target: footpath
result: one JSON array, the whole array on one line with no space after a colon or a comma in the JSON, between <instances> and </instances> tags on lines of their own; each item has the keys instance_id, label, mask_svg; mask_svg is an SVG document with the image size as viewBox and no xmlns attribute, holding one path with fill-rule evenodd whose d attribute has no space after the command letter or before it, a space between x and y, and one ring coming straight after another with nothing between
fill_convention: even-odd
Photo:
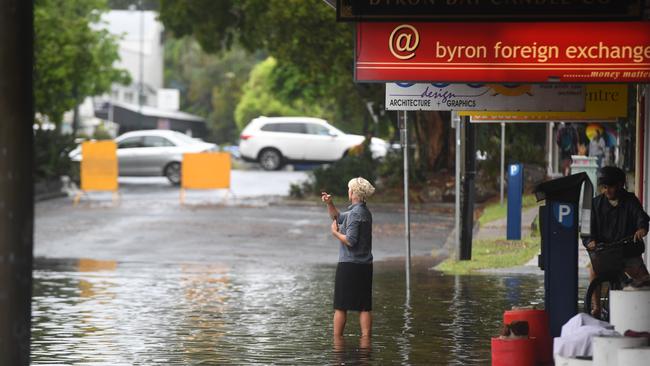
<instances>
[{"instance_id":1,"label":"footpath","mask_svg":"<svg viewBox=\"0 0 650 366\"><path fill-rule=\"evenodd\" d=\"M505 238L507 231L507 218L497 220L493 221L479 227L474 236L475 240ZM543 275L544 273L538 266L538 256L536 255L524 265L506 268L483 269L479 271L485 273L510 274L532 274ZM539 211L538 206L533 208L525 209L522 213L522 225L521 230L523 238L531 236L533 226ZM588 276L588 266L590 262L588 254L580 242L578 244L578 263L580 276Z\"/></svg>"}]
</instances>

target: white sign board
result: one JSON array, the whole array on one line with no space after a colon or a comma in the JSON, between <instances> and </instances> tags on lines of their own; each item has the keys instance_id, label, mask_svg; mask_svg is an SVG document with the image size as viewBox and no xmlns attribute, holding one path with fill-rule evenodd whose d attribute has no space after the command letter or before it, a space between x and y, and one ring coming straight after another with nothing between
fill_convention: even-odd
<instances>
[{"instance_id":1,"label":"white sign board","mask_svg":"<svg viewBox=\"0 0 650 366\"><path fill-rule=\"evenodd\" d=\"M458 110L467 111L471 110L494 111L523 111L532 110L539 111L580 112L585 110L585 89L583 85L569 84L470 84L406 83L386 83L386 110L434 110L443 111Z\"/></svg>"}]
</instances>

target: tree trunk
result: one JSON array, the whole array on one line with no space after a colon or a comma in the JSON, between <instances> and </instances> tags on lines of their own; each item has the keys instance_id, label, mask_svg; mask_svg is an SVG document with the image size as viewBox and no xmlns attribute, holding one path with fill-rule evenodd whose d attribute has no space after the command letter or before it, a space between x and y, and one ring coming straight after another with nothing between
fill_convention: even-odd
<instances>
[{"instance_id":1,"label":"tree trunk","mask_svg":"<svg viewBox=\"0 0 650 366\"><path fill-rule=\"evenodd\" d=\"M73 110L72 131L72 135L76 137L79 126L79 102L76 102L75 106ZM75 102L78 98L77 87L76 84L73 89L73 96L75 100Z\"/></svg>"},{"instance_id":2,"label":"tree trunk","mask_svg":"<svg viewBox=\"0 0 650 366\"><path fill-rule=\"evenodd\" d=\"M427 172L432 172L441 167L449 168L447 158L440 155L447 144L447 137L449 129L449 123L440 112L421 111L416 113L415 123L416 143L417 141L415 156L416 160L416 164Z\"/></svg>"}]
</instances>

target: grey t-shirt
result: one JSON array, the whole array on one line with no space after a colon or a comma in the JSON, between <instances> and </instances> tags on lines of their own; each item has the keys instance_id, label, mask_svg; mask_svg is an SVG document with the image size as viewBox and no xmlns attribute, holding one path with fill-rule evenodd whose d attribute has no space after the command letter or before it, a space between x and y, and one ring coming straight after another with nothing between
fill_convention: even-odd
<instances>
[{"instance_id":1,"label":"grey t-shirt","mask_svg":"<svg viewBox=\"0 0 650 366\"><path fill-rule=\"evenodd\" d=\"M372 262L373 258L372 253L372 216L365 203L357 203L348 207L348 211L339 214L338 221L340 234L345 234L350 246L340 243L339 256L339 262L346 262L367 264Z\"/></svg>"}]
</instances>

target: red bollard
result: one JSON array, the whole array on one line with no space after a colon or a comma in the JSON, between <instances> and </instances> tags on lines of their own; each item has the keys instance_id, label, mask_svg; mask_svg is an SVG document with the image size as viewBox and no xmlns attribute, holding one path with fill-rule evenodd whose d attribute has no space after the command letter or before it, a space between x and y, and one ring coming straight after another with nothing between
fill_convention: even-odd
<instances>
[{"instance_id":1,"label":"red bollard","mask_svg":"<svg viewBox=\"0 0 650 366\"><path fill-rule=\"evenodd\" d=\"M544 310L528 309L523 309L521 310L510 310L504 312L504 323L509 324L514 321L527 321L529 325L529 337L536 339L537 362L541 364L552 364L553 360L553 346L552 339L550 335L548 315Z\"/></svg>"},{"instance_id":2,"label":"red bollard","mask_svg":"<svg viewBox=\"0 0 650 366\"><path fill-rule=\"evenodd\" d=\"M536 343L534 338L512 339L504 339L496 337L491 339L492 366L536 366L536 352L535 347Z\"/></svg>"}]
</instances>

